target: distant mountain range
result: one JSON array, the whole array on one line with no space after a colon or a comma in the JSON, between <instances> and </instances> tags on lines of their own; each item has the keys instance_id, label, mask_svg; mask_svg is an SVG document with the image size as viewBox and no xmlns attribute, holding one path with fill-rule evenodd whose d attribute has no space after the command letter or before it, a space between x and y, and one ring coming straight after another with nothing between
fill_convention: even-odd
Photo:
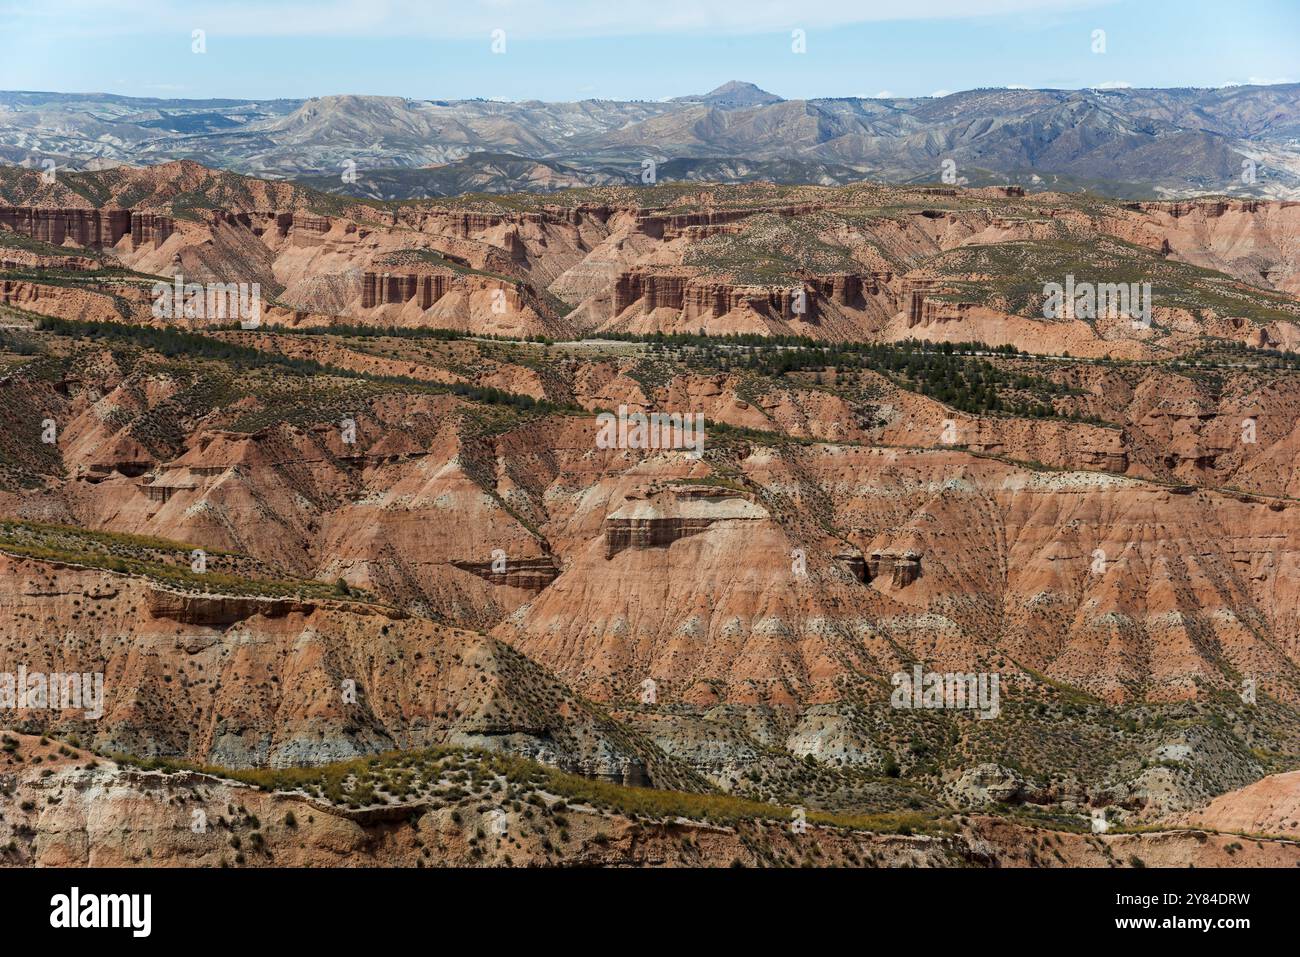
<instances>
[{"instance_id":1,"label":"distant mountain range","mask_svg":"<svg viewBox=\"0 0 1300 957\"><path fill-rule=\"evenodd\" d=\"M826 98L788 101L748 83L730 82L708 93L663 102L590 100L569 103L417 100L394 97L339 95L300 100L167 100L96 94L0 92L0 162L32 166L50 158L63 167L88 168L184 159L255 175L294 178L334 192L379 199L431 197L473 192L544 191L580 185L641 182L651 161L656 179L840 184L863 178L903 183L951 181L973 185L1014 182L1030 189L1093 190L1129 197L1176 197L1209 192L1300 199L1300 84L1203 89L975 90L934 98Z\"/></svg>"}]
</instances>

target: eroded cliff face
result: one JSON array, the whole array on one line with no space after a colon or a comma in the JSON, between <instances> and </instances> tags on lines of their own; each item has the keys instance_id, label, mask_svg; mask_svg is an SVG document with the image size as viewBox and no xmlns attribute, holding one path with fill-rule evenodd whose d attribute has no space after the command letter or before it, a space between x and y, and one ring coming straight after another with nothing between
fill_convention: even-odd
<instances>
[{"instance_id":1,"label":"eroded cliff face","mask_svg":"<svg viewBox=\"0 0 1300 957\"><path fill-rule=\"evenodd\" d=\"M12 747L0 772L4 785L0 834L7 846L0 864L12 866L75 867L594 866L649 867L789 867L805 865L852 867L1258 866L1291 867L1300 862L1300 842L1272 839L1241 841L1234 834L1195 829L1092 835L1033 827L983 815L970 816L944 835L879 833L811 823L799 834L785 821L759 818L725 825L676 817L638 817L564 800L561 795L498 777L498 798L486 793L413 802L393 799L384 806L352 809L298 793L262 790L205 773L144 771L53 742L9 735ZM530 798L528 819L500 800L500 794Z\"/></svg>"},{"instance_id":2,"label":"eroded cliff face","mask_svg":"<svg viewBox=\"0 0 1300 957\"><path fill-rule=\"evenodd\" d=\"M175 231L175 221L172 217L149 211L135 211L128 209L76 209L18 207L0 207L0 228L7 228L19 234L51 245L60 246L69 243L91 248L115 247L126 237L130 237L132 248L146 245L159 246Z\"/></svg>"},{"instance_id":3,"label":"eroded cliff face","mask_svg":"<svg viewBox=\"0 0 1300 957\"><path fill-rule=\"evenodd\" d=\"M709 230L735 223L761 213L790 217L795 217L811 213L821 208L819 204L797 204L766 207L736 208L682 213L638 212L636 219L636 230L658 239L672 240L695 231L694 235L701 239Z\"/></svg>"},{"instance_id":4,"label":"eroded cliff face","mask_svg":"<svg viewBox=\"0 0 1300 957\"><path fill-rule=\"evenodd\" d=\"M1015 672L1010 660L1117 702L1139 695L1166 700L1198 695L1198 686L1235 687L1234 674L1268 675L1281 696L1296 659L1297 619L1273 599L1296 544L1288 509L1227 494L1176 490L1094 473L1036 473L955 452L822 449L792 458L756 448L740 467L758 488L791 490L781 522L718 523L667 546L576 552L554 585L504 622L496 632L593 695L628 694L646 676L687 699L762 700L818 700L846 668L886 674L896 670L895 647L958 671L987 660ZM829 548L803 536L792 512L818 510L824 502L852 528L849 538L875 567L866 583L855 583L834 566ZM808 557L807 578L792 570L791 553L802 547ZM1203 652L1197 635L1215 634L1214 651ZM665 455L657 467L669 481L673 464Z\"/></svg>"},{"instance_id":5,"label":"eroded cliff face","mask_svg":"<svg viewBox=\"0 0 1300 957\"><path fill-rule=\"evenodd\" d=\"M1171 256L1196 265L1221 271L1246 281L1271 287L1295 295L1300 294L1300 203L1284 201L1230 200L1187 200L1173 202L1133 204L1146 220L1140 227Z\"/></svg>"},{"instance_id":6,"label":"eroded cliff face","mask_svg":"<svg viewBox=\"0 0 1300 957\"><path fill-rule=\"evenodd\" d=\"M620 318L635 305L640 312L649 313L659 309L679 311L683 322L720 318L733 311L747 309L776 321L815 323L827 302L843 306L862 306L864 295L878 295L887 278L846 274L812 277L788 287L750 287L697 278L689 274L633 270L620 275L614 283L611 311L614 318Z\"/></svg>"},{"instance_id":7,"label":"eroded cliff face","mask_svg":"<svg viewBox=\"0 0 1300 957\"><path fill-rule=\"evenodd\" d=\"M429 273L390 274L367 271L361 274L361 296L356 308L360 315L374 322L402 326L449 328L462 331L521 337L542 335L567 336L573 332L569 324L552 316L531 286L485 275L458 274L449 270Z\"/></svg>"},{"instance_id":8,"label":"eroded cliff face","mask_svg":"<svg viewBox=\"0 0 1300 957\"><path fill-rule=\"evenodd\" d=\"M118 322L124 319L112 294L90 289L69 287L24 280L0 279L0 303L31 313L79 321ZM137 291L134 297L139 305L139 316L146 313L146 303Z\"/></svg>"},{"instance_id":9,"label":"eroded cliff face","mask_svg":"<svg viewBox=\"0 0 1300 957\"><path fill-rule=\"evenodd\" d=\"M188 541L208 549L242 552L285 572L365 588L404 610L494 632L590 696L626 700L647 677L661 683L664 700L760 702L795 707L839 696L842 675L890 675L909 659L947 663L953 670L1030 670L1087 689L1108 701L1175 700L1233 687L1245 673L1289 701L1298 625L1284 600L1296 545L1289 500L1211 487L1212 469L1188 457L1175 467L1200 469L1202 485L1149 480L1165 417L1148 421L1149 445L1117 430L1060 421L963 416L912 393L882 391L874 424L839 423L840 442L814 441L847 412L842 400L811 389L741 401L728 376L687 375L646 390L611 361L577 376L593 406L704 408L707 417L762 428L783 420L812 439L808 445L707 433L702 460L678 450L601 449L595 414L543 416L487 434L465 426L466 403L451 396L399 395L340 402L330 421L260 425L254 402L202 413L168 444L146 439L189 387L165 375L123 376L104 355L65 396L50 384L13 398L58 418L61 474L49 473L45 488L0 496L8 514ZM1271 422L1259 424L1259 451L1234 452L1236 473L1289 488L1286 441ZM1142 412L1173 396L1165 380L1125 391L1102 373L1093 385L1105 401ZM355 422L354 442L344 442L343 418ZM1041 460L1059 472L1016 462Z\"/></svg>"},{"instance_id":10,"label":"eroded cliff face","mask_svg":"<svg viewBox=\"0 0 1300 957\"><path fill-rule=\"evenodd\" d=\"M0 226L48 243L108 249L122 265L147 273L199 281L256 281L289 310L266 309L267 322L316 326L341 319L362 324L436 327L511 336L565 338L598 332L796 335L832 341L922 338L940 342L980 341L1043 353L1136 359L1191 351L1209 335L1271 348L1300 344L1292 322L1256 316L1228 301L1196 313L1160 303L1154 330L1135 333L1125 321L1051 321L989 302L962 301L959 287L988 279L980 274L931 268L942 255L956 250L1114 237L1173 261L1219 270L1240 281L1296 295L1297 203L1256 201L1197 201L1089 206L1055 194L1021 195L1014 190L896 189L865 184L835 189L800 187L793 203L763 189L711 187L662 207L643 208L633 192L612 194L618 201L472 209L408 203L389 209L322 201L291 185L249 180L181 163L114 173L101 209L57 184L37 191L26 205L0 207ZM182 219L172 205L194 195L211 196L212 206L184 207ZM136 321L153 321L147 310L132 310ZM452 263L451 276L428 265ZM140 198L130 209L110 205Z\"/></svg>"},{"instance_id":11,"label":"eroded cliff face","mask_svg":"<svg viewBox=\"0 0 1300 957\"><path fill-rule=\"evenodd\" d=\"M753 522L771 517L767 511L742 494L727 488L703 486L670 486L667 488L639 495L633 492L621 507L606 517L604 524L606 558L612 558L625 549L667 548L684 538L704 532L719 522Z\"/></svg>"},{"instance_id":12,"label":"eroded cliff face","mask_svg":"<svg viewBox=\"0 0 1300 957\"><path fill-rule=\"evenodd\" d=\"M472 743L505 749L577 771L622 781L630 767L647 780L655 779L656 758L512 649L483 635L447 627L360 602L285 599L180 591L143 579L107 571L0 555L0 673L102 673L102 715L87 716L86 710L7 709L0 716L6 725L70 733L101 751L181 758L236 767L317 764L386 750L449 743Z\"/></svg>"},{"instance_id":13,"label":"eroded cliff face","mask_svg":"<svg viewBox=\"0 0 1300 957\"><path fill-rule=\"evenodd\" d=\"M1064 199L959 191L855 193L852 214L821 203L729 207L711 190L655 210L616 202L490 211L419 206L315 211L270 185L201 215L171 219L165 200L130 212L84 209L69 197L22 220L30 238L61 242L68 255L27 242L5 250L21 277L0 280L0 300L27 312L86 319L150 321L148 285L132 278L42 281L41 269L93 274L105 263L201 281L239 276L276 296L260 330L205 333L219 359L170 360L134 342L88 343L50 333L1 380L0 509L6 516L183 541L271 574L335 583L328 598L188 588L13 550L0 558L0 669L97 670L106 676L105 717L0 715L31 730L53 729L105 748L246 766L307 764L429 744L489 745L625 784L711 785L776 798L806 771L864 803L893 760L924 775L924 747L954 749L933 793L964 808L1011 798L1080 814L1102 805L1146 821L1173 814L1275 769L1300 676L1300 623L1293 609L1298 388L1290 371L1211 355L1208 366L1146 362L1216 340L1285 344L1291 206L1235 203L1086 208ZM1265 324L1223 306L1157 308L1158 336L1137 335L1122 318L1042 320L978 295L1004 253L1103 234L1274 288ZM441 336L290 335L273 327L337 322L565 338L611 331L795 333L823 339L1007 343L1052 357L986 357L1056 414L977 413L979 396L912 392L900 367L825 363L766 371L744 344L494 343ZM913 752L918 724L893 727L886 683L918 661L935 670L999 673L1009 708L1040 696L1046 708L1083 706L990 743L958 720ZM704 414L705 452L604 447L595 415L619 407ZM263 839L295 863L327 860L322 844L363 856L382 814L352 817L314 808L338 824L301 849L288 833ZM90 837L71 796L42 825L68 842L22 848L35 860L73 859L84 846L125 847L114 825ZM1029 780L984 753L1018 737L1038 741L1070 775ZM1216 861L1219 844L1125 834L1112 846L1163 860ZM481 859L441 807L408 813L452 862ZM138 771L106 784L85 767L62 786L106 800L116 787L147 820ZM613 858L592 838L571 860L642 862L639 837ZM212 863L219 848L158 840L158 854ZM1240 696L1247 678L1268 718L1213 709ZM971 859L1038 864L1017 833L999 853ZM203 174L182 168L166 195L192 193ZM1151 709L1170 722L1131 732L1121 722ZM400 861L427 859L415 840L384 845ZM1108 864L1101 846L1083 841L1065 856ZM897 844L897 861L938 861L912 844ZM941 255L969 253L975 266L930 268ZM1143 360L1130 364L1067 361L1062 353ZM242 349L295 362L264 367ZM37 438L46 416L58 426L53 443ZM686 832L665 824L663 853ZM1249 291L1221 276L1230 300ZM718 854L744 854L720 837Z\"/></svg>"}]
</instances>

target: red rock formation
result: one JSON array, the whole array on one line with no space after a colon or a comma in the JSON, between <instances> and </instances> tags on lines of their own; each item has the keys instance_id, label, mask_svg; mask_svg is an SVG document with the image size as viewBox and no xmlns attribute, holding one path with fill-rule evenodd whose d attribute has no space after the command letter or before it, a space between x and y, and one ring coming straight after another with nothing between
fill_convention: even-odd
<instances>
[{"instance_id":1,"label":"red rock formation","mask_svg":"<svg viewBox=\"0 0 1300 957\"><path fill-rule=\"evenodd\" d=\"M0 207L0 225L31 238L54 245L60 245L69 239L80 245L95 248L115 245L131 228L131 214L129 210L115 209L55 209L24 207Z\"/></svg>"},{"instance_id":2,"label":"red rock formation","mask_svg":"<svg viewBox=\"0 0 1300 957\"><path fill-rule=\"evenodd\" d=\"M682 236L686 230L702 227L715 227L738 221L760 213L792 217L808 214L822 208L821 204L805 204L785 207L757 208L739 208L703 211L675 214L666 214L656 211L638 211L636 218L636 231L652 237L668 240Z\"/></svg>"},{"instance_id":3,"label":"red rock formation","mask_svg":"<svg viewBox=\"0 0 1300 957\"><path fill-rule=\"evenodd\" d=\"M130 228L133 245L140 246L146 244L161 245L175 230L175 222L173 218L152 212L138 212L132 211L130 217Z\"/></svg>"},{"instance_id":4,"label":"red rock formation","mask_svg":"<svg viewBox=\"0 0 1300 957\"><path fill-rule=\"evenodd\" d=\"M1238 200L1197 200L1196 199L1165 202L1138 202L1126 207L1146 212L1165 213L1176 219L1198 212L1202 213L1208 218L1219 218L1230 212L1257 213L1263 208L1272 207L1283 209L1300 204L1286 201L1266 201L1246 199Z\"/></svg>"},{"instance_id":5,"label":"red rock formation","mask_svg":"<svg viewBox=\"0 0 1300 957\"><path fill-rule=\"evenodd\" d=\"M927 295L936 291L943 285L940 281L927 278L906 278L903 295L907 303L908 317L907 324L909 328L923 323L926 317Z\"/></svg>"},{"instance_id":6,"label":"red rock formation","mask_svg":"<svg viewBox=\"0 0 1300 957\"><path fill-rule=\"evenodd\" d=\"M874 552L866 561L866 581L873 581L887 574L894 588L905 587L921 577L921 555L911 550L900 554L885 552Z\"/></svg>"},{"instance_id":7,"label":"red rock formation","mask_svg":"<svg viewBox=\"0 0 1300 957\"><path fill-rule=\"evenodd\" d=\"M625 549L666 548L681 539L704 532L716 522L727 520L750 521L768 516L766 510L755 504L746 496L732 489L707 486L682 486L642 498L632 498L620 509L606 518L604 525L607 561Z\"/></svg>"},{"instance_id":8,"label":"red rock formation","mask_svg":"<svg viewBox=\"0 0 1300 957\"><path fill-rule=\"evenodd\" d=\"M861 302L863 286L860 277L847 275L820 278L801 284L805 297L805 312L795 313L793 286L746 286L712 279L696 278L687 273L635 269L620 274L613 287L613 315L617 316L638 301L645 312L666 308L682 312L687 321L704 317L717 318L743 306L761 314L785 320L816 321L818 298L824 298L848 305Z\"/></svg>"},{"instance_id":9,"label":"red rock formation","mask_svg":"<svg viewBox=\"0 0 1300 957\"><path fill-rule=\"evenodd\" d=\"M315 609L315 605L294 599L276 599L247 596L217 595L197 595L175 591L159 587L151 587L146 593L146 605L149 616L155 619L165 619L191 625L225 626L257 616L280 618L291 613L310 615Z\"/></svg>"},{"instance_id":10,"label":"red rock formation","mask_svg":"<svg viewBox=\"0 0 1300 957\"><path fill-rule=\"evenodd\" d=\"M504 572L495 571L492 562L453 561L451 564L495 584L525 589L531 591L540 591L548 586L560 573L550 558L507 560Z\"/></svg>"},{"instance_id":11,"label":"red rock formation","mask_svg":"<svg viewBox=\"0 0 1300 957\"><path fill-rule=\"evenodd\" d=\"M404 303L416 298L421 309L429 308L446 294L456 279L455 274L448 272L396 275L365 272L362 278L362 308L371 308L381 305Z\"/></svg>"},{"instance_id":12,"label":"red rock formation","mask_svg":"<svg viewBox=\"0 0 1300 957\"><path fill-rule=\"evenodd\" d=\"M113 295L89 288L79 288L21 280L0 279L0 303L16 306L27 311L81 321L122 321L117 305L124 299L132 304L146 303L147 287L136 287L124 296L119 293L126 287L113 287Z\"/></svg>"}]
</instances>

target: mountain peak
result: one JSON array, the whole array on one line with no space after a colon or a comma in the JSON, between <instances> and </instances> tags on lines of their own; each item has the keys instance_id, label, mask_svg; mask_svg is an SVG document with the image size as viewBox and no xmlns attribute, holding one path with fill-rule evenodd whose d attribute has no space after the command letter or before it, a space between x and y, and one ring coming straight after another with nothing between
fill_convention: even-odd
<instances>
[{"instance_id":1,"label":"mountain peak","mask_svg":"<svg viewBox=\"0 0 1300 957\"><path fill-rule=\"evenodd\" d=\"M675 98L674 102L687 102L702 103L724 109L757 106L783 102L782 98L763 90L752 83L734 80L723 84L705 94Z\"/></svg>"}]
</instances>

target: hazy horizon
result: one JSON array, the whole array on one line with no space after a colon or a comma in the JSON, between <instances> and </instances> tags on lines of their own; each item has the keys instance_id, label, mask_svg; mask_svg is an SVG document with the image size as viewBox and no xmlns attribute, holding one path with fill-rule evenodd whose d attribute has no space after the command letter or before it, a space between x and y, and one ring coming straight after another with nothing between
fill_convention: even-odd
<instances>
[{"instance_id":1,"label":"hazy horizon","mask_svg":"<svg viewBox=\"0 0 1300 957\"><path fill-rule=\"evenodd\" d=\"M0 2L0 31L17 40L0 67L0 88L8 91L91 92L168 99L306 99L326 91L423 99L569 102L587 99L657 101L705 92L730 79L746 80L790 100L827 97L914 98L982 88L1078 89L1133 88L1210 88L1295 82L1300 55L1300 8L1280 0L1268 0L1237 10L1207 0L1139 2L1135 0L895 0L866 4L819 0L800 3L772 2L742 12L714 0L667 0L652 7L544 0L418 4L404 0L372 5L272 3L141 4L137 0Z\"/></svg>"},{"instance_id":2,"label":"hazy horizon","mask_svg":"<svg viewBox=\"0 0 1300 957\"><path fill-rule=\"evenodd\" d=\"M983 86L937 92L933 94L909 96L896 95L872 96L829 94L805 97L788 97L741 78L719 82L711 88L667 98L633 97L622 100L599 97L584 97L577 100L505 99L481 96L471 97L418 97L395 94L369 94L346 90L339 90L298 97L237 97L217 95L206 97L177 97L158 95L136 95L107 90L0 89L1 94L68 96L109 96L130 99L204 103L223 100L241 102L305 101L315 99L351 97L400 99L412 101L480 101L510 103L540 102L549 103L594 101L623 102L662 102L710 94L728 83L736 82L750 85L787 101L829 99L897 100L934 99L961 94L992 90L1015 92L1117 92L1242 89L1300 85L1300 81L1264 83L1229 83L1216 86L1117 86L1071 87Z\"/></svg>"}]
</instances>

